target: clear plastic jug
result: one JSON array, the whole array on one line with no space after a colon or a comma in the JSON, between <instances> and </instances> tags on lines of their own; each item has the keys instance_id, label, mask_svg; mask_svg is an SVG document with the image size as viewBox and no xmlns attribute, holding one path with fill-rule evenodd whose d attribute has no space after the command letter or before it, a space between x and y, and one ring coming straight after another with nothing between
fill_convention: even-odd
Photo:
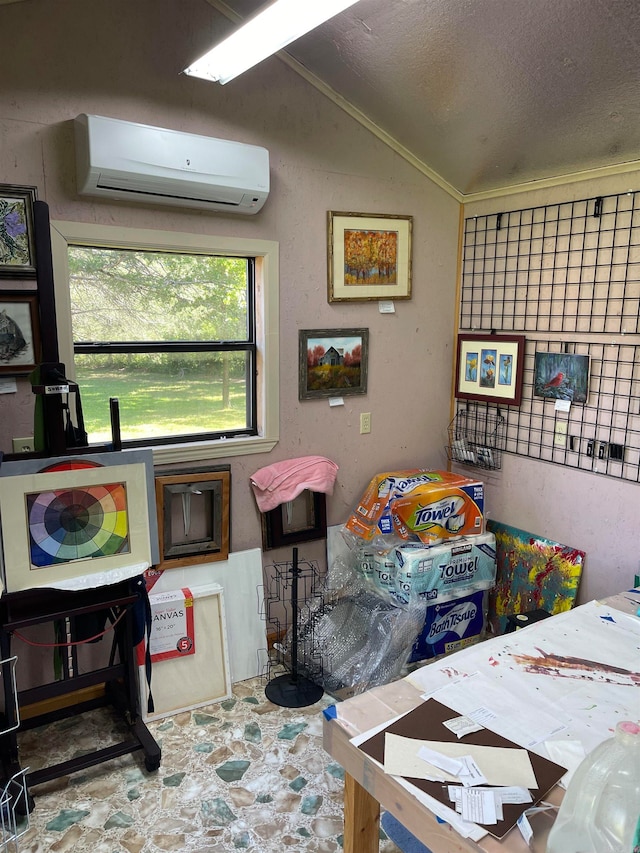
<instances>
[{"instance_id":1,"label":"clear plastic jug","mask_svg":"<svg viewBox=\"0 0 640 853\"><path fill-rule=\"evenodd\" d=\"M635 846L640 843L640 726L632 722L621 722L616 725L615 735L599 745L580 764L570 782L548 839L547 853L634 853Z\"/></svg>"}]
</instances>

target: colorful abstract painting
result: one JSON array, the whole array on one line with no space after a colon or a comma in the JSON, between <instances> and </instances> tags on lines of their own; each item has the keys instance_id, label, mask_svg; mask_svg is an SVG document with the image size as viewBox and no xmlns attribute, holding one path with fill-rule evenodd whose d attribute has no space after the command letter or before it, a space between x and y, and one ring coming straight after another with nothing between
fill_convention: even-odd
<instances>
[{"instance_id":1,"label":"colorful abstract painting","mask_svg":"<svg viewBox=\"0 0 640 853\"><path fill-rule=\"evenodd\" d=\"M501 634L505 631L508 615L536 609L542 609L554 614L571 609L575 603L586 552L489 519L486 529L496 536L497 569L496 585L490 596L489 618L494 634Z\"/></svg>"}]
</instances>

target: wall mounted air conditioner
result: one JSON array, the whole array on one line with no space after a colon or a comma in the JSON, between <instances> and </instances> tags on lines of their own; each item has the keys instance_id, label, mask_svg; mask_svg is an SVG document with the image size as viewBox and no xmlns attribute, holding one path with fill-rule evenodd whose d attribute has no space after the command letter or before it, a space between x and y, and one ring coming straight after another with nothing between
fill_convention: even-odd
<instances>
[{"instance_id":1,"label":"wall mounted air conditioner","mask_svg":"<svg viewBox=\"0 0 640 853\"><path fill-rule=\"evenodd\" d=\"M77 186L80 194L156 204L166 204L254 215L262 208L269 194L269 153L262 147L98 116L82 114L75 119Z\"/></svg>"}]
</instances>

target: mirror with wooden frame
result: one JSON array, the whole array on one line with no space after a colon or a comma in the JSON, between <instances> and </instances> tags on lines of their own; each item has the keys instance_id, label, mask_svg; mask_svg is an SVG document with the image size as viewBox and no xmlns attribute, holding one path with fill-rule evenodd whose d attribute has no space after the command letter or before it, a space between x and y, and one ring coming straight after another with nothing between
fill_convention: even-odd
<instances>
[{"instance_id":1,"label":"mirror with wooden frame","mask_svg":"<svg viewBox=\"0 0 640 853\"><path fill-rule=\"evenodd\" d=\"M326 494L305 490L292 501L285 502L274 509L262 514L262 528L263 550L269 550L290 545L326 538L327 534L326 517Z\"/></svg>"},{"instance_id":2,"label":"mirror with wooden frame","mask_svg":"<svg viewBox=\"0 0 640 853\"><path fill-rule=\"evenodd\" d=\"M159 570L227 559L230 545L230 466L221 466L213 470L195 473L186 472L155 476L155 481L160 551Z\"/></svg>"}]
</instances>

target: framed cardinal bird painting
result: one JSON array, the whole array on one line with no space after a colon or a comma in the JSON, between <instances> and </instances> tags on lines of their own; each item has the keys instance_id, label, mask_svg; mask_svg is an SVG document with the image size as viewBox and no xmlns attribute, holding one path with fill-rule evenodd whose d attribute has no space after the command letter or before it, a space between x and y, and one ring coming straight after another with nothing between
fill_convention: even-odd
<instances>
[{"instance_id":1,"label":"framed cardinal bird painting","mask_svg":"<svg viewBox=\"0 0 640 853\"><path fill-rule=\"evenodd\" d=\"M525 337L517 335L459 334L455 389L455 396L460 399L472 400L507 405L519 405L521 400L524 357Z\"/></svg>"},{"instance_id":2,"label":"framed cardinal bird painting","mask_svg":"<svg viewBox=\"0 0 640 853\"><path fill-rule=\"evenodd\" d=\"M565 400L575 403L585 403L588 395L589 369L589 356L557 352L535 352L534 379L534 392L536 396L558 400Z\"/></svg>"}]
</instances>

